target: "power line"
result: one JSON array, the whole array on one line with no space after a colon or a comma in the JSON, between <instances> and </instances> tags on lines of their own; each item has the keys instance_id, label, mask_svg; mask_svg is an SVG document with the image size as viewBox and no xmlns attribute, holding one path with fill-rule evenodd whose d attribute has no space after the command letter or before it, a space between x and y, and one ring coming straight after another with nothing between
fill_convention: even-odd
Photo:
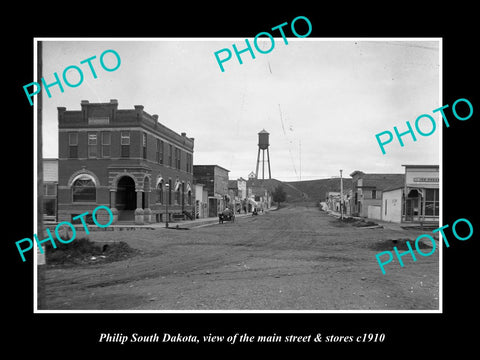
<instances>
[{"instance_id":1,"label":"power line","mask_svg":"<svg viewBox=\"0 0 480 360\"><path fill-rule=\"evenodd\" d=\"M321 175L323 176L309 175L305 175L301 177L304 178L312 178L309 180L321 180L336 179L340 179L340 176L336 175L328 176ZM298 176L279 176L279 178L286 179L298 179ZM307 180L296 180L299 181L309 181ZM344 177L343 177L343 179L349 179Z\"/></svg>"},{"instance_id":2,"label":"power line","mask_svg":"<svg viewBox=\"0 0 480 360\"><path fill-rule=\"evenodd\" d=\"M294 158L290 145L291 141L289 139L287 134L285 130L282 113L280 104L278 104L279 109L280 119L282 127L283 132L285 137L287 141L287 145L291 160L293 169L296 175L297 175L297 173ZM301 180L301 176L300 174L300 178Z\"/></svg>"}]
</instances>

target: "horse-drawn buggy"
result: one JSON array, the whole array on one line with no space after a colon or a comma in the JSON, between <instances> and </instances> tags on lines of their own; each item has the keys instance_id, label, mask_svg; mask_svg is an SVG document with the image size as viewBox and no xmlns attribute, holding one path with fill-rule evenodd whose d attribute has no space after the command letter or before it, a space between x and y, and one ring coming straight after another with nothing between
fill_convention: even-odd
<instances>
[{"instance_id":1,"label":"horse-drawn buggy","mask_svg":"<svg viewBox=\"0 0 480 360\"><path fill-rule=\"evenodd\" d=\"M218 214L219 218L219 223L223 223L225 221L230 221L234 222L235 220L235 215L233 211L228 208L222 212Z\"/></svg>"}]
</instances>

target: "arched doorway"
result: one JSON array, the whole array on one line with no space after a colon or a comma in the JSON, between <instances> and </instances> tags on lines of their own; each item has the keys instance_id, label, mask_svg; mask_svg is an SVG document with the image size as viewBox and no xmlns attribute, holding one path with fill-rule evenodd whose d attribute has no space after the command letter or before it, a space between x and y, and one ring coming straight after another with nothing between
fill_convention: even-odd
<instances>
[{"instance_id":1,"label":"arched doorway","mask_svg":"<svg viewBox=\"0 0 480 360\"><path fill-rule=\"evenodd\" d=\"M118 221L132 221L135 219L134 214L136 207L136 200L135 183L133 179L129 176L124 176L119 179L117 186L116 202L115 206L118 211Z\"/></svg>"}]
</instances>

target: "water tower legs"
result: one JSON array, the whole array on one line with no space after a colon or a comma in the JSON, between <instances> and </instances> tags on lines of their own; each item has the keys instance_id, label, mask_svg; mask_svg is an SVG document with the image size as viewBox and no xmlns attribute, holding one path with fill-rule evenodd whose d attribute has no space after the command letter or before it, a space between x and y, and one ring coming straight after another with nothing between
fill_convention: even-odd
<instances>
[{"instance_id":1,"label":"water tower legs","mask_svg":"<svg viewBox=\"0 0 480 360\"><path fill-rule=\"evenodd\" d=\"M259 165L261 161L262 163L262 179L265 179L265 149L258 148L256 171L255 173L258 180L259 176ZM271 179L271 170L270 163L269 150L267 147L267 157L268 169L269 179ZM260 160L260 151L262 151L262 160Z\"/></svg>"},{"instance_id":2,"label":"water tower legs","mask_svg":"<svg viewBox=\"0 0 480 360\"><path fill-rule=\"evenodd\" d=\"M262 150L262 179L264 179L265 171L265 150Z\"/></svg>"},{"instance_id":3,"label":"water tower legs","mask_svg":"<svg viewBox=\"0 0 480 360\"><path fill-rule=\"evenodd\" d=\"M269 150L267 147L267 155L268 167L269 175L269 179L271 179L271 175L270 160L269 154Z\"/></svg>"},{"instance_id":4,"label":"water tower legs","mask_svg":"<svg viewBox=\"0 0 480 360\"><path fill-rule=\"evenodd\" d=\"M256 169L255 174L256 178L258 178L258 171L260 160L260 148L258 148L257 161Z\"/></svg>"}]
</instances>

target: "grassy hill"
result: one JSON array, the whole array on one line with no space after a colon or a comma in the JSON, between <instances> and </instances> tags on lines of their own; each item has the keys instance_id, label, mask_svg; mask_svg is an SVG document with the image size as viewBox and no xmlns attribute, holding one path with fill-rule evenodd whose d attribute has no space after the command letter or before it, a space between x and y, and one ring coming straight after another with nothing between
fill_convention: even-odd
<instances>
[{"instance_id":1,"label":"grassy hill","mask_svg":"<svg viewBox=\"0 0 480 360\"><path fill-rule=\"evenodd\" d=\"M264 179L266 180L258 179L253 180L249 180L249 186L253 185L254 186L261 186L265 188L271 192L273 192L276 187L280 185L283 187L287 195L286 201L289 202L296 201L304 199L302 191L298 189L294 186L287 182L283 182L275 179Z\"/></svg>"},{"instance_id":2,"label":"grassy hill","mask_svg":"<svg viewBox=\"0 0 480 360\"><path fill-rule=\"evenodd\" d=\"M331 179L324 179L300 181L288 182L284 182L274 179L268 179L262 180L260 179L252 180L255 185L262 186L272 192L277 185L282 185L287 195L287 202L303 201L307 200L316 202L325 200L325 192L332 191L340 192L340 178L333 178ZM343 178L343 187L345 191L352 188L352 178Z\"/></svg>"},{"instance_id":3,"label":"grassy hill","mask_svg":"<svg viewBox=\"0 0 480 360\"><path fill-rule=\"evenodd\" d=\"M330 179L324 179L312 180L289 182L285 183L296 188L301 192L307 194L308 200L315 201L324 201L326 192L331 191L340 192L340 178L332 178ZM343 188L345 191L351 189L352 185L352 178L343 178Z\"/></svg>"}]
</instances>

